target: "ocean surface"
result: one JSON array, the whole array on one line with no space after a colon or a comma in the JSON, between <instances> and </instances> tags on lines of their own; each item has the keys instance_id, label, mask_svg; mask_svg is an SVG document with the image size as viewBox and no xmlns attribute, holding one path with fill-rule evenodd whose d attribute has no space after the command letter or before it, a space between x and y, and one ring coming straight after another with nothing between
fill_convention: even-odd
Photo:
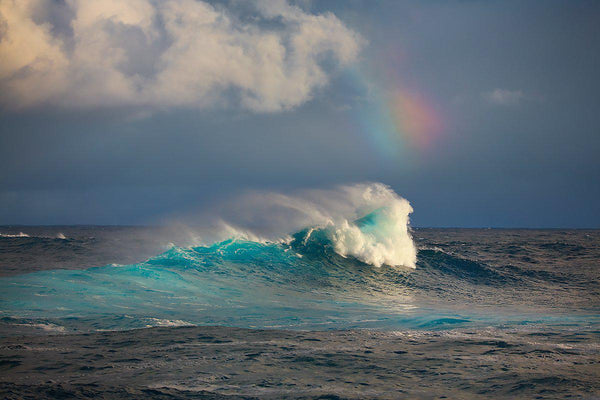
<instances>
[{"instance_id":1,"label":"ocean surface","mask_svg":"<svg viewBox=\"0 0 600 400\"><path fill-rule=\"evenodd\" d=\"M97 386L88 392L113 390L114 397L143 397L150 386L157 396L226 395L265 398L336 396L322 398L397 398L402 394L411 397L553 397L599 398L600 386L600 230L425 229L415 228L405 231L414 244L416 262L404 258L401 265L389 265L380 253L349 245L336 229L324 227L302 229L277 242L232 238L208 244L185 246L173 244L168 230L157 227L105 227L83 226L24 227L0 226L0 320L2 388L5 398L17 398L26 394L42 398L57 388L78 397L86 397L83 376L93 376ZM377 211L352 222L364 235L378 228L389 215ZM152 379L129 376L141 363L155 371ZM157 362L150 355L167 347L173 350ZM63 349L62 361L57 366L55 349ZM197 374L203 368L217 372ZM366 376L374 367L379 374ZM129 392L118 391L130 384ZM343 238L346 251L338 245Z\"/></svg>"},{"instance_id":2,"label":"ocean surface","mask_svg":"<svg viewBox=\"0 0 600 400\"><path fill-rule=\"evenodd\" d=\"M2 333L10 333L12 324L44 326L61 331L117 330L168 325L222 325L235 327L319 330L364 328L385 329L441 329L463 327L512 326L543 326L549 329L597 329L600 325L600 231L415 229L412 233L418 250L416 268L384 265L377 267L337 253L323 230L297 232L289 243L265 243L239 239L231 239L209 245L183 248L168 244L143 241L153 236L152 228L61 227L51 228L6 228L1 229L0 245ZM160 254L148 256L154 250Z\"/></svg>"}]
</instances>

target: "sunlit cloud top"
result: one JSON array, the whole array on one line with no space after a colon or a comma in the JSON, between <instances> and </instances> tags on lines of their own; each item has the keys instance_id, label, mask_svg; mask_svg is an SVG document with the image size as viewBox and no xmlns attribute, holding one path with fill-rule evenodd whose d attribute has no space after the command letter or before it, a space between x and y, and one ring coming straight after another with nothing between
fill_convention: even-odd
<instances>
[{"instance_id":1,"label":"sunlit cloud top","mask_svg":"<svg viewBox=\"0 0 600 400\"><path fill-rule=\"evenodd\" d=\"M283 1L257 2L252 5L252 18L241 18L230 10L194 0L128 0L67 0L63 2L48 0L0 0L0 102L7 108L16 109L47 104L64 107L93 107L130 105L156 107L212 107L233 103L250 111L271 112L294 108L309 100L317 90L329 83L330 71L324 65L346 66L356 60L363 40L331 13L317 15L308 13Z\"/></svg>"}]
</instances>

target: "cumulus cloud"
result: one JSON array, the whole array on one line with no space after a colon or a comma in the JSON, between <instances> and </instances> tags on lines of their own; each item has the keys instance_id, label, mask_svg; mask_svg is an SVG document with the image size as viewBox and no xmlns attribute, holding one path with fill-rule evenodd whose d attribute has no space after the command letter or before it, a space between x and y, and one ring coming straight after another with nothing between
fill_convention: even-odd
<instances>
[{"instance_id":1,"label":"cumulus cloud","mask_svg":"<svg viewBox=\"0 0 600 400\"><path fill-rule=\"evenodd\" d=\"M514 90L514 91L503 89L498 88L490 92L483 93L484 98L488 100L490 103L498 105L515 105L521 102L525 98L525 94L520 90Z\"/></svg>"},{"instance_id":2,"label":"cumulus cloud","mask_svg":"<svg viewBox=\"0 0 600 400\"><path fill-rule=\"evenodd\" d=\"M362 41L359 35L349 29L332 13L313 15L284 1L258 1L253 4L251 15L238 15L234 10L195 0L0 0L0 100L6 108L21 108L45 104L64 107L133 106L166 107L207 107L235 102L244 108L259 112L270 112L294 108L310 99L314 92L329 82L329 65L345 66L356 60Z\"/></svg>"}]
</instances>

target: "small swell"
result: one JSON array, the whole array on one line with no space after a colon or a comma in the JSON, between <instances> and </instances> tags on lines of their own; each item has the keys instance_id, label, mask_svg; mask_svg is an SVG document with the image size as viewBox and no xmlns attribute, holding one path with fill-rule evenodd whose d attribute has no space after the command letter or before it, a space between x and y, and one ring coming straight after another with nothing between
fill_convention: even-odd
<instances>
[{"instance_id":1,"label":"small swell","mask_svg":"<svg viewBox=\"0 0 600 400\"><path fill-rule=\"evenodd\" d=\"M419 250L419 257L418 268L430 273L440 273L471 282L477 284L493 285L506 284L513 280L511 278L488 266L483 263L455 256L439 250L425 249Z\"/></svg>"}]
</instances>

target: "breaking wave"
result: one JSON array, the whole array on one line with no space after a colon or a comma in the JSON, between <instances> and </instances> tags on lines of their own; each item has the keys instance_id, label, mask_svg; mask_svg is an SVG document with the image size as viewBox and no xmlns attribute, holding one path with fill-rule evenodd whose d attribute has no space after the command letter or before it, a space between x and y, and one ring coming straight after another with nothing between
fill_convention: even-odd
<instances>
[{"instance_id":1,"label":"breaking wave","mask_svg":"<svg viewBox=\"0 0 600 400\"><path fill-rule=\"evenodd\" d=\"M477 323L484 325L499 323L494 318L520 322L532 320L525 312L526 296L535 290L546 290L557 283L566 285L559 275L527 273L516 267L502 267L455 256L440 249L422 248L418 255L409 228L410 204L383 184L365 184L293 194L251 194L236 206L223 204L227 211L214 224L226 239L191 246L173 245L165 252L140 263L125 265L109 265L81 270L50 270L0 278L0 317L23 324L52 324L78 330L130 329L151 326L215 325L268 328L325 329L356 328L440 328ZM519 315L490 316L488 306L504 304L507 299L520 299ZM483 304L480 311L473 310L475 301ZM534 304L536 320L540 318L538 304ZM27 242L43 240L29 238Z\"/></svg>"},{"instance_id":2,"label":"breaking wave","mask_svg":"<svg viewBox=\"0 0 600 400\"><path fill-rule=\"evenodd\" d=\"M342 186L326 190L312 190L299 192L289 195L278 193L249 193L234 202L223 204L220 209L210 211L219 216L212 227L204 230L221 234L208 239L208 242L217 242L231 238L235 238L264 243L274 243L289 242L291 238L290 232L304 231L307 241L316 231L322 231L339 255L353 257L365 263L379 267L383 265L415 267L417 251L409 232L409 216L413 209L407 200L397 195L390 187L380 183L368 183ZM199 241L206 242L202 235L198 233Z\"/></svg>"},{"instance_id":3,"label":"breaking wave","mask_svg":"<svg viewBox=\"0 0 600 400\"><path fill-rule=\"evenodd\" d=\"M359 326L366 321L385 319L389 311L379 308L380 294L392 284L387 277L415 269L417 252L409 232L409 214L413 211L409 203L383 184L362 184L326 190L302 192L293 195L273 194L253 194L246 196L240 204L253 204L252 211L235 206L229 209L241 211L238 215L223 213L218 222L218 230L230 238L208 244L185 247L173 246L164 253L140 263L128 265L110 265L82 270L51 270L0 279L0 289L3 293L2 314L6 317L33 318L90 318L97 329L104 329L164 325L164 321L183 321L196 324L229 324L245 326L278 327ZM394 309L410 308L403 293L396 293ZM281 228L299 228L292 234L281 234Z\"/></svg>"},{"instance_id":4,"label":"breaking wave","mask_svg":"<svg viewBox=\"0 0 600 400\"><path fill-rule=\"evenodd\" d=\"M2 233L0 233L0 237L11 238L22 238L31 237L27 234L22 232L20 232L16 234Z\"/></svg>"},{"instance_id":5,"label":"breaking wave","mask_svg":"<svg viewBox=\"0 0 600 400\"><path fill-rule=\"evenodd\" d=\"M18 232L20 233L0 233L0 238L28 238L55 239L59 239L66 240L68 239L64 234L60 232L53 236L40 236L28 234L23 232Z\"/></svg>"}]
</instances>

